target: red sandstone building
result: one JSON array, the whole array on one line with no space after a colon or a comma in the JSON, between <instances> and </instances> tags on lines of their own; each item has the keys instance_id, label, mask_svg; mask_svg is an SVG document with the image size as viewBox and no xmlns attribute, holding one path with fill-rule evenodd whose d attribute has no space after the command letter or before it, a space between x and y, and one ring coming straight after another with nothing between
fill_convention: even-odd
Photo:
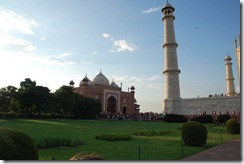
<instances>
[{"instance_id":1,"label":"red sandstone building","mask_svg":"<svg viewBox=\"0 0 244 164\"><path fill-rule=\"evenodd\" d=\"M101 102L102 106L102 114L106 114L111 116L122 115L132 118L139 115L140 110L135 98L135 87L132 85L129 92L129 89L128 92L122 91L122 88L117 85L114 81L110 84L108 79L101 72L91 81L87 76L87 74L80 82L79 87L74 88L74 92L81 94L85 96L97 99Z\"/></svg>"}]
</instances>

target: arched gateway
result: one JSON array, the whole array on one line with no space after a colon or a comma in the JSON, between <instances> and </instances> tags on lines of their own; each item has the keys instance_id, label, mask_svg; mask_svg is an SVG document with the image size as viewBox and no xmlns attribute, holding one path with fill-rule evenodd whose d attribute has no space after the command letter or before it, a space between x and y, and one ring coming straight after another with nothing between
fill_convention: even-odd
<instances>
[{"instance_id":1,"label":"arched gateway","mask_svg":"<svg viewBox=\"0 0 244 164\"><path fill-rule=\"evenodd\" d=\"M110 96L107 101L107 113L114 114L116 113L116 110L117 102L114 96Z\"/></svg>"}]
</instances>

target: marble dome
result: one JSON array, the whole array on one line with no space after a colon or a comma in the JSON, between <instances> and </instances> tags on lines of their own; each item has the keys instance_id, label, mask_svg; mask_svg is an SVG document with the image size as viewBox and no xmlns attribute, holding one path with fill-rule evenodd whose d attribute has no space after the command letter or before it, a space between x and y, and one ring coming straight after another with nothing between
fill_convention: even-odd
<instances>
[{"instance_id":1,"label":"marble dome","mask_svg":"<svg viewBox=\"0 0 244 164\"><path fill-rule=\"evenodd\" d=\"M81 86L86 85L92 85L92 84L91 80L87 77L87 75L82 79L84 80L81 80L79 85Z\"/></svg>"},{"instance_id":2,"label":"marble dome","mask_svg":"<svg viewBox=\"0 0 244 164\"><path fill-rule=\"evenodd\" d=\"M110 85L111 86L118 88L120 87L113 81Z\"/></svg>"},{"instance_id":3,"label":"marble dome","mask_svg":"<svg viewBox=\"0 0 244 164\"><path fill-rule=\"evenodd\" d=\"M109 81L102 73L101 71L92 81L93 83L93 85L109 85Z\"/></svg>"}]
</instances>

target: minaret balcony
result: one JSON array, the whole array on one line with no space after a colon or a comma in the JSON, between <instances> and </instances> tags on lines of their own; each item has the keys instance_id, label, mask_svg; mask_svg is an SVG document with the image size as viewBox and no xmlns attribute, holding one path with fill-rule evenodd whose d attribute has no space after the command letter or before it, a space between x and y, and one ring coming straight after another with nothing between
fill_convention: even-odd
<instances>
[{"instance_id":1,"label":"minaret balcony","mask_svg":"<svg viewBox=\"0 0 244 164\"><path fill-rule=\"evenodd\" d=\"M165 43L163 44L163 48L166 46L174 46L178 47L178 45L175 41L174 43Z\"/></svg>"},{"instance_id":2,"label":"minaret balcony","mask_svg":"<svg viewBox=\"0 0 244 164\"><path fill-rule=\"evenodd\" d=\"M165 18L173 18L173 20L175 20L175 16L171 14L167 14L169 15L164 15L162 19L164 21Z\"/></svg>"},{"instance_id":3,"label":"minaret balcony","mask_svg":"<svg viewBox=\"0 0 244 164\"><path fill-rule=\"evenodd\" d=\"M167 69L163 71L163 74L170 73L180 73L181 72L180 69L173 70Z\"/></svg>"}]
</instances>

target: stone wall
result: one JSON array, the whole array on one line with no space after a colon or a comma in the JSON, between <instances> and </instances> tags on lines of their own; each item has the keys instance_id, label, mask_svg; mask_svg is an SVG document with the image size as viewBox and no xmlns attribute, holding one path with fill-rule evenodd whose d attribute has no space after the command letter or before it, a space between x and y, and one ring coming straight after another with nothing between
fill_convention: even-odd
<instances>
[{"instance_id":1,"label":"stone wall","mask_svg":"<svg viewBox=\"0 0 244 164\"><path fill-rule=\"evenodd\" d=\"M218 113L224 114L227 110L231 115L234 111L236 115L239 112L241 112L241 100L240 96L236 96L226 97L222 96L224 97L216 97L196 98L191 98L176 100L164 100L163 102L163 106L165 110L165 112L169 114L171 113L175 114L192 115L200 115L200 113L206 112L206 114L212 114L212 112L216 112L216 114L220 114Z\"/></svg>"}]
</instances>

